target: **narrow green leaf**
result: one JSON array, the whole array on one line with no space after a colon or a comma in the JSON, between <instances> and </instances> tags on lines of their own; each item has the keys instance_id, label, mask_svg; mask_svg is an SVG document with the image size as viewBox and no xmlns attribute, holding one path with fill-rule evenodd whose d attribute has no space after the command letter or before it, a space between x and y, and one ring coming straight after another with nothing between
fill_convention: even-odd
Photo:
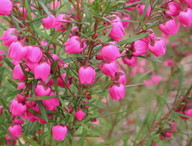
<instances>
[{"instance_id":1,"label":"narrow green leaf","mask_svg":"<svg viewBox=\"0 0 192 146\"><path fill-rule=\"evenodd\" d=\"M47 121L48 121L48 118L46 110L44 106L41 101L37 101L38 104L41 112L42 114L43 119Z\"/></svg>"},{"instance_id":2,"label":"narrow green leaf","mask_svg":"<svg viewBox=\"0 0 192 146\"><path fill-rule=\"evenodd\" d=\"M141 39L145 37L150 33L147 32L145 33L140 33L142 34L132 36L127 39L124 40L117 43L117 44L121 46L135 41Z\"/></svg>"},{"instance_id":3,"label":"narrow green leaf","mask_svg":"<svg viewBox=\"0 0 192 146\"><path fill-rule=\"evenodd\" d=\"M35 142L32 138L29 138L23 135L22 136L22 137L25 141L33 146L41 146L39 144Z\"/></svg>"},{"instance_id":4,"label":"narrow green leaf","mask_svg":"<svg viewBox=\"0 0 192 146\"><path fill-rule=\"evenodd\" d=\"M32 97L28 98L28 100L33 101L39 101L49 99L56 97L57 96L35 96L37 97Z\"/></svg>"},{"instance_id":5,"label":"narrow green leaf","mask_svg":"<svg viewBox=\"0 0 192 146\"><path fill-rule=\"evenodd\" d=\"M139 56L137 57L143 58L148 60L153 61L160 63L161 63L163 62L155 58L152 58L143 56Z\"/></svg>"},{"instance_id":6,"label":"narrow green leaf","mask_svg":"<svg viewBox=\"0 0 192 146\"><path fill-rule=\"evenodd\" d=\"M12 63L11 62L8 58L5 58L3 59L6 64L12 69L14 68L14 64Z\"/></svg>"},{"instance_id":7,"label":"narrow green leaf","mask_svg":"<svg viewBox=\"0 0 192 146\"><path fill-rule=\"evenodd\" d=\"M21 89L19 90L17 90L9 93L2 97L4 97L5 98L17 95L17 94L22 92L24 90Z\"/></svg>"}]
</instances>

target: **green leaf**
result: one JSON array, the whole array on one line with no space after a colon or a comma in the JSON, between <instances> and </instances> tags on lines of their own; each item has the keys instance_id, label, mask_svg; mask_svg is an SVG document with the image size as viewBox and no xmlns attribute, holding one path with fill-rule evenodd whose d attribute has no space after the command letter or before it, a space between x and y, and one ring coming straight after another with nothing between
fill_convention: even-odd
<instances>
[{"instance_id":1,"label":"green leaf","mask_svg":"<svg viewBox=\"0 0 192 146\"><path fill-rule=\"evenodd\" d=\"M43 119L47 121L48 121L48 118L46 110L44 106L41 101L37 101L38 104L41 112L42 114Z\"/></svg>"},{"instance_id":2,"label":"green leaf","mask_svg":"<svg viewBox=\"0 0 192 146\"><path fill-rule=\"evenodd\" d=\"M148 60L153 61L160 63L161 63L163 62L155 58L152 58L143 56L139 56L137 57L143 58Z\"/></svg>"},{"instance_id":3,"label":"green leaf","mask_svg":"<svg viewBox=\"0 0 192 146\"><path fill-rule=\"evenodd\" d=\"M8 78L8 82L14 87L17 88L18 85L13 81L9 79Z\"/></svg>"},{"instance_id":4,"label":"green leaf","mask_svg":"<svg viewBox=\"0 0 192 146\"><path fill-rule=\"evenodd\" d=\"M4 58L4 62L12 69L14 68L14 64L12 63L11 62L8 58Z\"/></svg>"},{"instance_id":5,"label":"green leaf","mask_svg":"<svg viewBox=\"0 0 192 146\"><path fill-rule=\"evenodd\" d=\"M19 90L17 90L9 93L2 97L4 97L5 98L17 95L17 94L22 92L24 90L21 89Z\"/></svg>"},{"instance_id":6,"label":"green leaf","mask_svg":"<svg viewBox=\"0 0 192 146\"><path fill-rule=\"evenodd\" d=\"M28 98L28 100L33 101L39 101L49 99L56 97L57 96L35 96L37 97L32 97Z\"/></svg>"},{"instance_id":7,"label":"green leaf","mask_svg":"<svg viewBox=\"0 0 192 146\"><path fill-rule=\"evenodd\" d=\"M31 137L30 139L27 137L23 135L22 136L22 137L25 141L33 146L40 146L37 142L36 144L36 140L35 142Z\"/></svg>"},{"instance_id":8,"label":"green leaf","mask_svg":"<svg viewBox=\"0 0 192 146\"><path fill-rule=\"evenodd\" d=\"M121 46L135 41L141 39L145 37L150 33L147 32L145 33L140 33L142 34L132 36L127 39L124 40L117 43L117 44Z\"/></svg>"}]
</instances>

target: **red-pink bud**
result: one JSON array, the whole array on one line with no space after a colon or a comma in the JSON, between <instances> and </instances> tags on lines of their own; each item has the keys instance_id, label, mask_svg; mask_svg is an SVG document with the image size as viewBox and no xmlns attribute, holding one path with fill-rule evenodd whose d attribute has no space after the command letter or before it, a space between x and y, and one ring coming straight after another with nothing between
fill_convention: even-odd
<instances>
[{"instance_id":1,"label":"red-pink bud","mask_svg":"<svg viewBox=\"0 0 192 146\"><path fill-rule=\"evenodd\" d=\"M44 83L46 81L50 74L51 68L49 64L45 62L44 62L40 64L39 64L34 67L34 73L35 79L41 79Z\"/></svg>"},{"instance_id":2,"label":"red-pink bud","mask_svg":"<svg viewBox=\"0 0 192 146\"><path fill-rule=\"evenodd\" d=\"M12 125L14 126L9 126L8 130L12 137L20 137L22 133L22 127L19 125Z\"/></svg>"},{"instance_id":3,"label":"red-pink bud","mask_svg":"<svg viewBox=\"0 0 192 146\"><path fill-rule=\"evenodd\" d=\"M77 119L77 120L81 121L85 118L86 114L83 110L79 110L74 113L74 114Z\"/></svg>"},{"instance_id":4,"label":"red-pink bud","mask_svg":"<svg viewBox=\"0 0 192 146\"><path fill-rule=\"evenodd\" d=\"M110 61L114 61L121 56L120 53L120 52L117 46L113 45L105 45L107 46L103 46L101 50L101 56L102 56L104 60L112 62Z\"/></svg>"},{"instance_id":5,"label":"red-pink bud","mask_svg":"<svg viewBox=\"0 0 192 146\"><path fill-rule=\"evenodd\" d=\"M63 125L56 125L52 127L52 134L53 140L58 140L63 141L65 138L67 134L68 130L67 126Z\"/></svg>"},{"instance_id":6,"label":"red-pink bud","mask_svg":"<svg viewBox=\"0 0 192 146\"><path fill-rule=\"evenodd\" d=\"M13 6L11 1L9 0L0 0L0 15L9 15L11 13Z\"/></svg>"},{"instance_id":7,"label":"red-pink bud","mask_svg":"<svg viewBox=\"0 0 192 146\"><path fill-rule=\"evenodd\" d=\"M109 89L110 97L111 95L112 99L117 100L124 99L125 93L125 86L122 84L114 84L116 85L112 85Z\"/></svg>"},{"instance_id":8,"label":"red-pink bud","mask_svg":"<svg viewBox=\"0 0 192 146\"><path fill-rule=\"evenodd\" d=\"M82 66L79 68L78 75L79 79L81 84L93 84L96 76L96 72L94 68L90 66Z\"/></svg>"},{"instance_id":9,"label":"red-pink bud","mask_svg":"<svg viewBox=\"0 0 192 146\"><path fill-rule=\"evenodd\" d=\"M64 42L65 50L66 52L70 54L75 54L80 53L84 50L85 44L83 44L80 42L80 38L77 36L72 36L65 44Z\"/></svg>"},{"instance_id":10,"label":"red-pink bud","mask_svg":"<svg viewBox=\"0 0 192 146\"><path fill-rule=\"evenodd\" d=\"M116 63L114 60L113 62L107 63L102 63L100 68L103 73L107 76L114 76L117 71L118 73L118 68Z\"/></svg>"}]
</instances>

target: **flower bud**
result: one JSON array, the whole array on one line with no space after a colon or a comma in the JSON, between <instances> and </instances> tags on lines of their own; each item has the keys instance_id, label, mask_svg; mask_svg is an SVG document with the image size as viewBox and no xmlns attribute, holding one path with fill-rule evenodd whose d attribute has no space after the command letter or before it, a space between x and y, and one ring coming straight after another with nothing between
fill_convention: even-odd
<instances>
[{"instance_id":1,"label":"flower bud","mask_svg":"<svg viewBox=\"0 0 192 146\"><path fill-rule=\"evenodd\" d=\"M78 75L79 79L81 84L93 84L96 76L96 72L94 68L90 66L82 66L79 68Z\"/></svg>"},{"instance_id":2,"label":"flower bud","mask_svg":"<svg viewBox=\"0 0 192 146\"><path fill-rule=\"evenodd\" d=\"M67 126L63 125L56 125L52 127L52 134L53 140L58 140L63 141L65 138L67 134L68 130Z\"/></svg>"},{"instance_id":3,"label":"flower bud","mask_svg":"<svg viewBox=\"0 0 192 146\"><path fill-rule=\"evenodd\" d=\"M86 114L83 110L79 110L74 113L74 114L77 119L77 120L81 121L85 118Z\"/></svg>"}]
</instances>

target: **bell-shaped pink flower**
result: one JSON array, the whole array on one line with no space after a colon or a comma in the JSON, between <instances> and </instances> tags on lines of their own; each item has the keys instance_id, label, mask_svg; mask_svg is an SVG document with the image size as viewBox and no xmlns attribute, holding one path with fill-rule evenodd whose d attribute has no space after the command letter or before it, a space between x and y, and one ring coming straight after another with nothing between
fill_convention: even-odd
<instances>
[{"instance_id":1,"label":"bell-shaped pink flower","mask_svg":"<svg viewBox=\"0 0 192 146\"><path fill-rule=\"evenodd\" d=\"M84 49L85 45L82 43L81 42L79 37L77 36L72 36L65 44L64 42L65 50L66 52L70 54L74 54L81 53Z\"/></svg>"},{"instance_id":2,"label":"bell-shaped pink flower","mask_svg":"<svg viewBox=\"0 0 192 146\"><path fill-rule=\"evenodd\" d=\"M41 79L44 83L46 81L50 74L51 68L49 64L45 62L44 62L40 64L39 64L34 67L34 75L35 79Z\"/></svg>"},{"instance_id":3,"label":"bell-shaped pink flower","mask_svg":"<svg viewBox=\"0 0 192 146\"><path fill-rule=\"evenodd\" d=\"M28 51L27 47L23 47L20 42L13 42L10 46L9 50L8 55L11 59L14 59L14 61L19 61L23 59L27 56L28 52Z\"/></svg>"},{"instance_id":4,"label":"bell-shaped pink flower","mask_svg":"<svg viewBox=\"0 0 192 146\"><path fill-rule=\"evenodd\" d=\"M21 82L26 79L26 78L20 65L19 64L15 65L15 67L13 69L13 74L12 75L13 79L19 79L20 81Z\"/></svg>"},{"instance_id":5,"label":"bell-shaped pink flower","mask_svg":"<svg viewBox=\"0 0 192 146\"><path fill-rule=\"evenodd\" d=\"M119 41L125 34L124 28L121 20L119 17L117 17L113 20L112 21L112 25L111 23L112 27L110 34L109 32L109 37L110 37L116 41Z\"/></svg>"},{"instance_id":6,"label":"bell-shaped pink flower","mask_svg":"<svg viewBox=\"0 0 192 146\"><path fill-rule=\"evenodd\" d=\"M137 63L137 57L133 56L131 58L125 57L122 58L123 63L128 65L129 66L135 66Z\"/></svg>"},{"instance_id":7,"label":"bell-shaped pink flower","mask_svg":"<svg viewBox=\"0 0 192 146\"><path fill-rule=\"evenodd\" d=\"M107 46L103 46L100 53L101 53L101 57L102 56L104 60L112 62L113 61L114 61L121 56L120 53L120 52L117 46L113 45L105 45Z\"/></svg>"},{"instance_id":8,"label":"bell-shaped pink flower","mask_svg":"<svg viewBox=\"0 0 192 146\"><path fill-rule=\"evenodd\" d=\"M118 69L117 65L115 61L107 63L102 63L100 68L103 73L107 76L114 76L117 71L118 73Z\"/></svg>"},{"instance_id":9,"label":"bell-shaped pink flower","mask_svg":"<svg viewBox=\"0 0 192 146\"><path fill-rule=\"evenodd\" d=\"M85 118L86 114L83 110L79 110L74 113L74 114L77 120L80 121L81 121Z\"/></svg>"},{"instance_id":10,"label":"bell-shaped pink flower","mask_svg":"<svg viewBox=\"0 0 192 146\"><path fill-rule=\"evenodd\" d=\"M52 134L53 140L58 140L63 141L65 138L67 134L68 130L67 126L63 125L56 125L52 127Z\"/></svg>"},{"instance_id":11,"label":"bell-shaped pink flower","mask_svg":"<svg viewBox=\"0 0 192 146\"><path fill-rule=\"evenodd\" d=\"M174 2L168 2L166 6L168 10L165 11L165 12L167 15L176 16L179 14L181 7L182 6L178 3Z\"/></svg>"},{"instance_id":12,"label":"bell-shaped pink flower","mask_svg":"<svg viewBox=\"0 0 192 146\"><path fill-rule=\"evenodd\" d=\"M176 35L179 29L179 25L177 23L175 19L170 19L170 20L163 24L161 24L160 23L159 28L165 35L165 36L172 35Z\"/></svg>"},{"instance_id":13,"label":"bell-shaped pink flower","mask_svg":"<svg viewBox=\"0 0 192 146\"><path fill-rule=\"evenodd\" d=\"M78 76L81 84L93 84L96 76L96 72L94 68L90 66L81 66L78 71Z\"/></svg>"},{"instance_id":14,"label":"bell-shaped pink flower","mask_svg":"<svg viewBox=\"0 0 192 146\"><path fill-rule=\"evenodd\" d=\"M126 85L126 76L124 71L123 70L119 70L115 75L115 77L111 77L111 80L114 81L115 81L115 80L124 85Z\"/></svg>"},{"instance_id":15,"label":"bell-shaped pink flower","mask_svg":"<svg viewBox=\"0 0 192 146\"><path fill-rule=\"evenodd\" d=\"M125 93L125 86L122 84L115 84L111 86L110 86L109 90L110 96L113 98L111 99L117 100L124 99Z\"/></svg>"},{"instance_id":16,"label":"bell-shaped pink flower","mask_svg":"<svg viewBox=\"0 0 192 146\"><path fill-rule=\"evenodd\" d=\"M9 0L0 0L0 15L6 16L4 15L9 15L12 11L13 6L11 1Z\"/></svg>"},{"instance_id":17,"label":"bell-shaped pink flower","mask_svg":"<svg viewBox=\"0 0 192 146\"><path fill-rule=\"evenodd\" d=\"M161 38L157 38L157 40L155 40L154 44L149 44L149 50L157 57L161 56L159 55L164 55L166 52L166 46L164 42Z\"/></svg>"},{"instance_id":18,"label":"bell-shaped pink flower","mask_svg":"<svg viewBox=\"0 0 192 146\"><path fill-rule=\"evenodd\" d=\"M18 40L18 36L14 35L15 32L16 34L16 29L14 28L10 28L6 30L0 39L2 40L2 44L9 47L12 43L17 41Z\"/></svg>"},{"instance_id":19,"label":"bell-shaped pink flower","mask_svg":"<svg viewBox=\"0 0 192 146\"><path fill-rule=\"evenodd\" d=\"M9 126L8 130L12 137L20 137L22 133L22 127L19 125L12 125L14 126Z\"/></svg>"},{"instance_id":20,"label":"bell-shaped pink flower","mask_svg":"<svg viewBox=\"0 0 192 146\"><path fill-rule=\"evenodd\" d=\"M148 45L144 40L138 40L136 41L135 41L133 46L134 48L134 50L133 55L137 56L146 54L147 53Z\"/></svg>"},{"instance_id":21,"label":"bell-shaped pink flower","mask_svg":"<svg viewBox=\"0 0 192 146\"><path fill-rule=\"evenodd\" d=\"M42 59L43 55L43 54L40 48L38 47L29 46L27 47L28 49L28 53L27 58L30 62L35 63L37 63Z\"/></svg>"},{"instance_id":22,"label":"bell-shaped pink flower","mask_svg":"<svg viewBox=\"0 0 192 146\"><path fill-rule=\"evenodd\" d=\"M43 26L47 29L54 28L55 27L55 23L56 19L54 15L51 15L47 17L42 19L41 21Z\"/></svg>"},{"instance_id":23,"label":"bell-shaped pink flower","mask_svg":"<svg viewBox=\"0 0 192 146\"><path fill-rule=\"evenodd\" d=\"M192 9L191 8L187 8L187 10L185 11L181 11L177 17L180 22L183 26L187 27L191 26L192 22L192 18L191 20L192 16Z\"/></svg>"},{"instance_id":24,"label":"bell-shaped pink flower","mask_svg":"<svg viewBox=\"0 0 192 146\"><path fill-rule=\"evenodd\" d=\"M12 115L12 116L17 117L15 116L20 116L25 113L27 108L26 105L23 104L18 102L16 99L13 99L10 105L10 111Z\"/></svg>"},{"instance_id":25,"label":"bell-shaped pink flower","mask_svg":"<svg viewBox=\"0 0 192 146\"><path fill-rule=\"evenodd\" d=\"M184 114L188 116L192 117L192 109L189 109L185 111ZM187 117L183 118L186 119L190 119Z\"/></svg>"},{"instance_id":26,"label":"bell-shaped pink flower","mask_svg":"<svg viewBox=\"0 0 192 146\"><path fill-rule=\"evenodd\" d=\"M66 30L67 29L62 28L63 24L69 21L66 14L59 14L56 18L55 25L55 29L56 31L60 30L62 32Z\"/></svg>"},{"instance_id":27,"label":"bell-shaped pink flower","mask_svg":"<svg viewBox=\"0 0 192 146\"><path fill-rule=\"evenodd\" d=\"M57 97L54 97L49 99L43 100L42 101L42 102L46 109L51 111L55 111L57 106L59 105L59 101ZM54 93L50 93L49 96L56 96L56 94Z\"/></svg>"},{"instance_id":28,"label":"bell-shaped pink flower","mask_svg":"<svg viewBox=\"0 0 192 146\"><path fill-rule=\"evenodd\" d=\"M139 10L140 15L142 15L144 11L146 5L141 5L137 7L138 12ZM148 16L150 15L151 11L151 5L149 3L145 16L149 17Z\"/></svg>"},{"instance_id":29,"label":"bell-shaped pink flower","mask_svg":"<svg viewBox=\"0 0 192 146\"><path fill-rule=\"evenodd\" d=\"M48 96L51 92L51 88L42 84L38 84L35 89L35 95L38 96Z\"/></svg>"}]
</instances>

